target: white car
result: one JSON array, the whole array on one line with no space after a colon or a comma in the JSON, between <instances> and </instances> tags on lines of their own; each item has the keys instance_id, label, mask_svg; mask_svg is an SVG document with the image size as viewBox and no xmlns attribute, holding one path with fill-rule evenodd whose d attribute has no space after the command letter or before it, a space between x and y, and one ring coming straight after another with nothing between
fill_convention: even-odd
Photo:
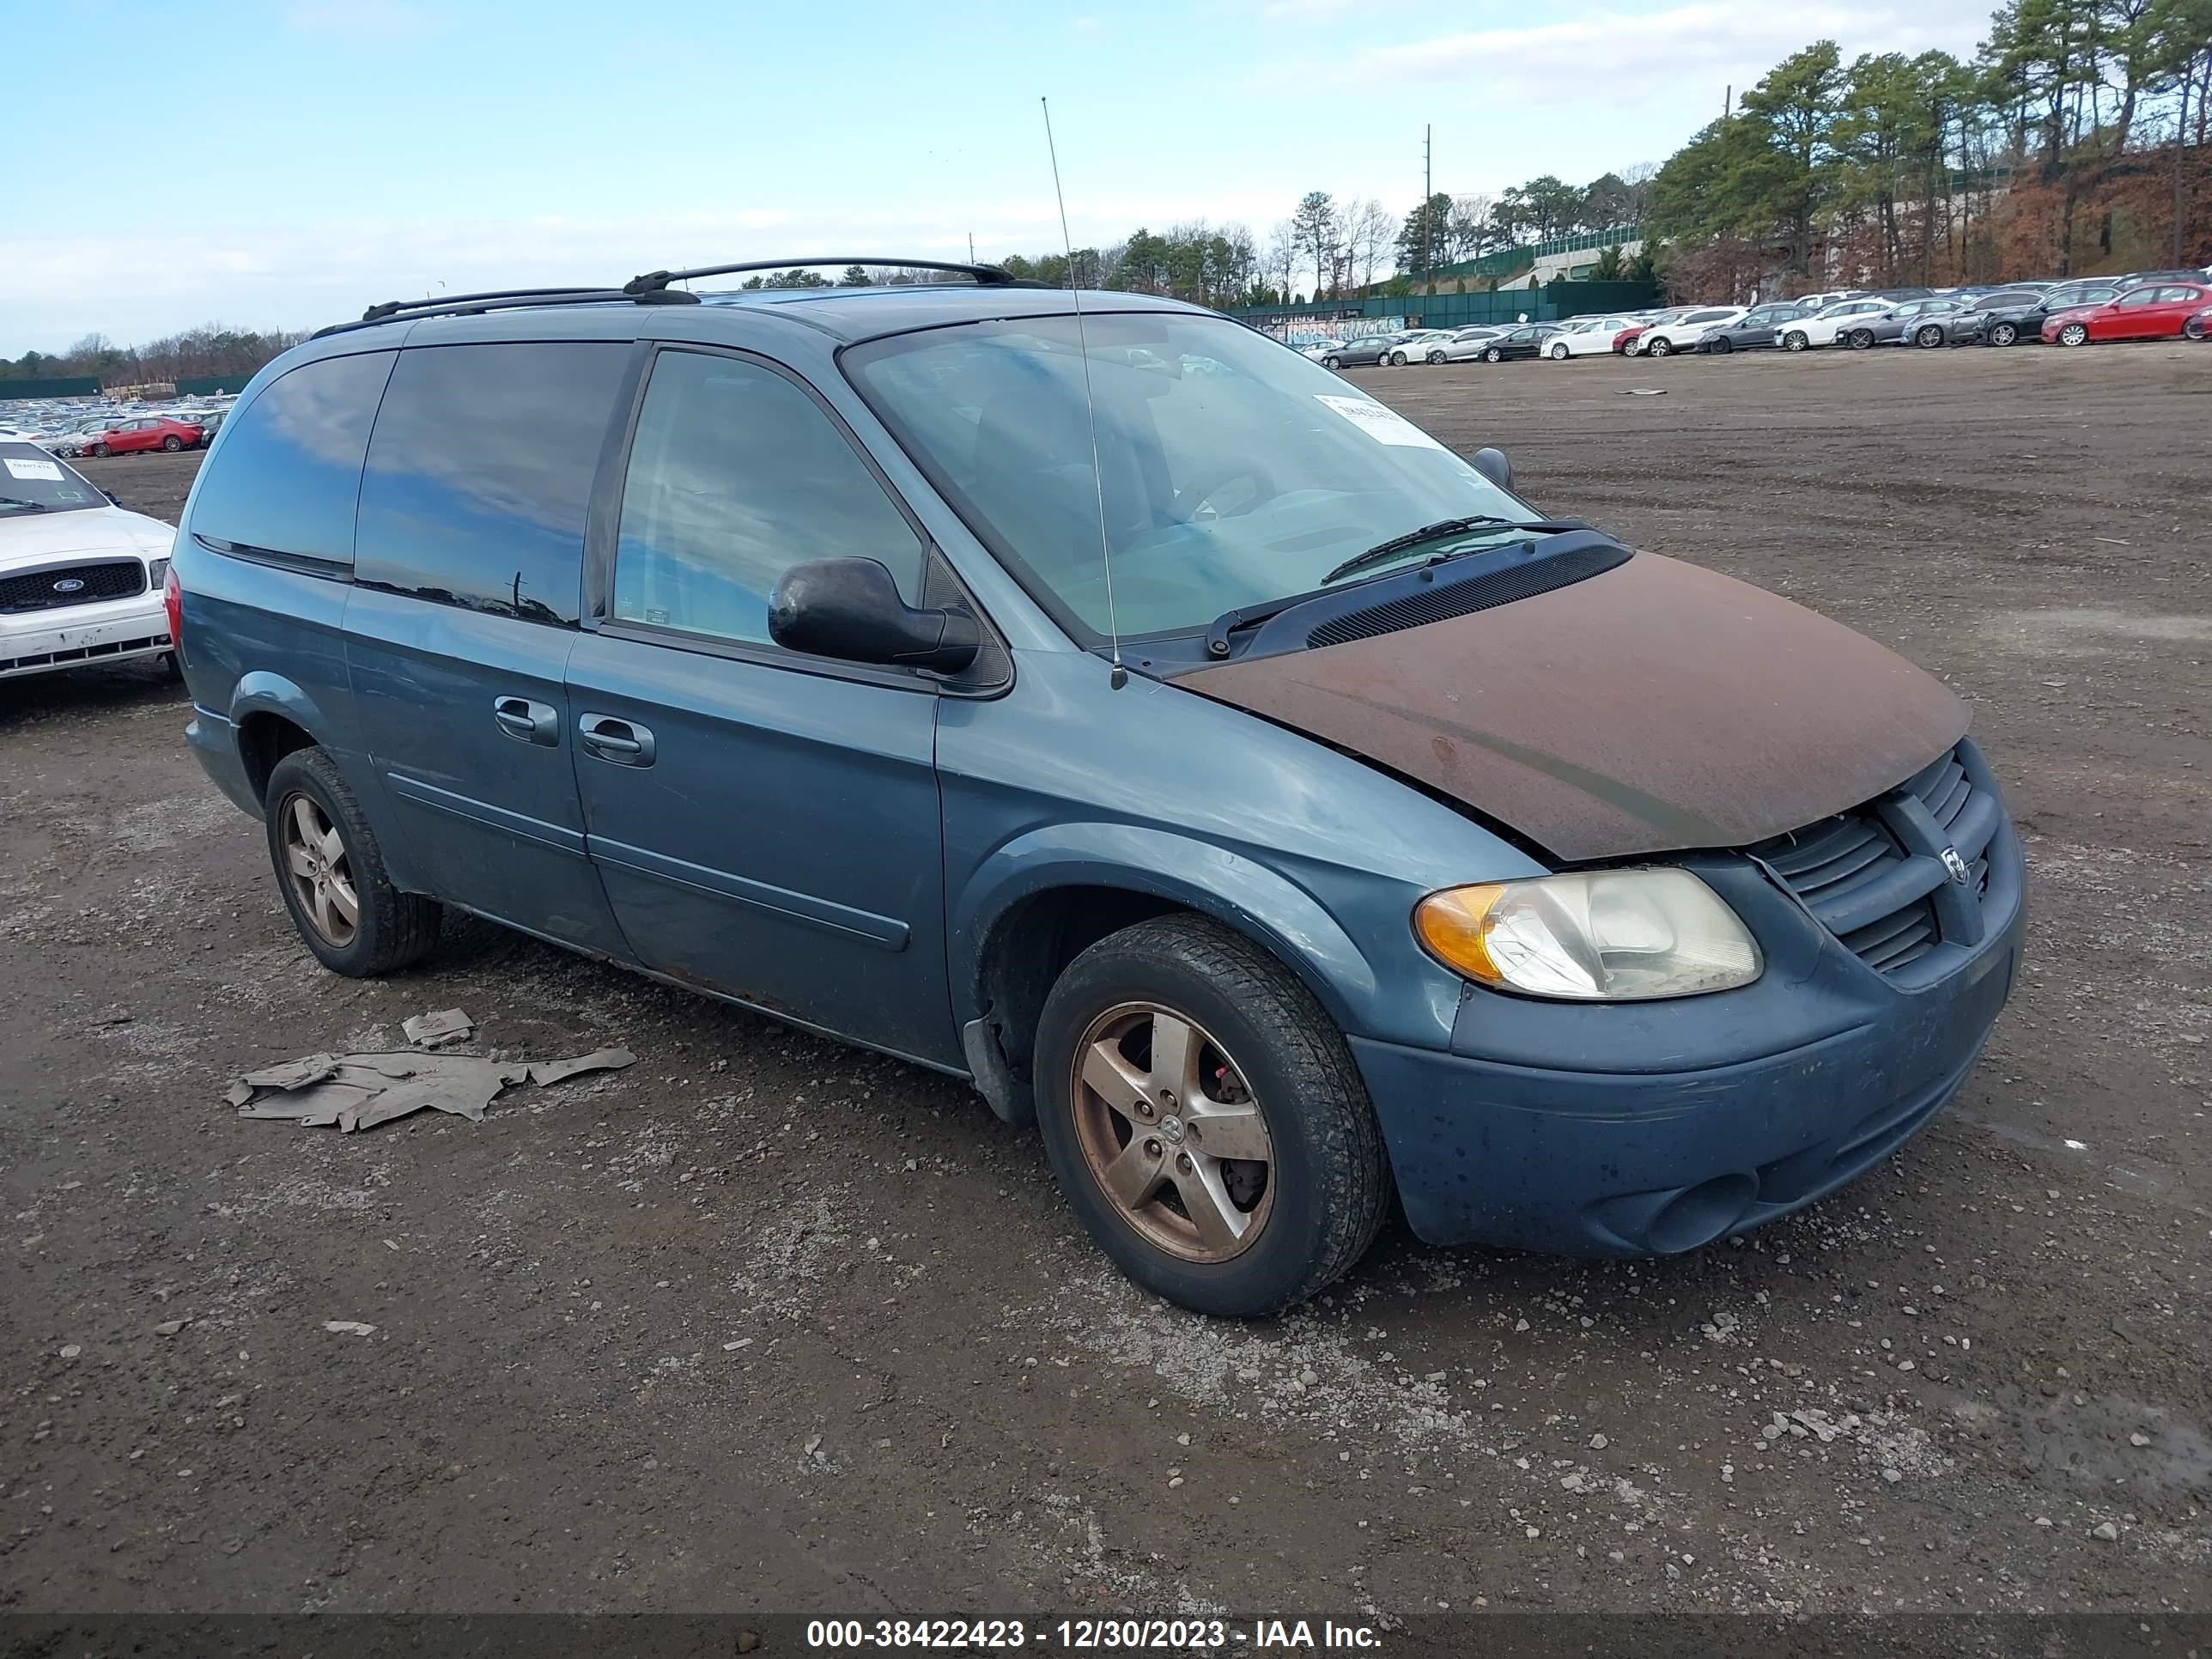
<instances>
[{"instance_id":1,"label":"white car","mask_svg":"<svg viewBox=\"0 0 2212 1659\"><path fill-rule=\"evenodd\" d=\"M1749 308L1742 307L1707 307L1692 308L1672 321L1656 324L1630 343L1626 349L1629 354L1662 357L1679 351L1693 349L1707 330L1739 321Z\"/></svg>"},{"instance_id":2,"label":"white car","mask_svg":"<svg viewBox=\"0 0 2212 1659\"><path fill-rule=\"evenodd\" d=\"M55 455L26 442L0 441L0 678L53 672L88 663L162 656L173 651L163 592L174 534L173 526L123 509Z\"/></svg>"},{"instance_id":3,"label":"white car","mask_svg":"<svg viewBox=\"0 0 2212 1659\"><path fill-rule=\"evenodd\" d=\"M1840 333L1855 320L1889 311L1899 301L1870 297L1842 301L1827 307L1811 316L1792 319L1777 329L1777 343L1786 350L1797 351L1832 345Z\"/></svg>"},{"instance_id":4,"label":"white car","mask_svg":"<svg viewBox=\"0 0 2212 1659\"><path fill-rule=\"evenodd\" d=\"M1382 360L1387 366L1401 367L1427 362L1444 362L1443 349L1452 339L1452 331L1439 329L1424 329L1411 331L1401 340L1395 343Z\"/></svg>"},{"instance_id":5,"label":"white car","mask_svg":"<svg viewBox=\"0 0 2212 1659\"><path fill-rule=\"evenodd\" d=\"M1575 319L1567 322L1546 346L1546 356L1555 361L1590 355L1604 356L1611 354L1613 340L1624 331L1635 325L1628 318L1614 317Z\"/></svg>"},{"instance_id":6,"label":"white car","mask_svg":"<svg viewBox=\"0 0 2212 1659\"><path fill-rule=\"evenodd\" d=\"M1475 325L1455 331L1441 349L1443 362L1461 362L1475 360L1480 356L1484 345L1508 331L1504 327L1488 325Z\"/></svg>"},{"instance_id":7,"label":"white car","mask_svg":"<svg viewBox=\"0 0 2212 1659\"><path fill-rule=\"evenodd\" d=\"M1301 355L1314 362L1321 362L1332 351L1341 348L1345 343L1340 339L1330 338L1297 348Z\"/></svg>"}]
</instances>

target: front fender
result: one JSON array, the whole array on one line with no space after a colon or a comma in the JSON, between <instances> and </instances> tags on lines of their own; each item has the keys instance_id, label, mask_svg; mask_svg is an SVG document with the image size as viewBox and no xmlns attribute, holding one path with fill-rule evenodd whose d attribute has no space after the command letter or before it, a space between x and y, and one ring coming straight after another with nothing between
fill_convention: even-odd
<instances>
[{"instance_id":1,"label":"front fender","mask_svg":"<svg viewBox=\"0 0 2212 1659\"><path fill-rule=\"evenodd\" d=\"M1401 1022L1378 1018L1378 1012L1400 990L1316 898L1279 872L1234 851L1188 835L1134 823L1079 820L1041 826L1000 845L976 866L949 904L948 950L958 1020L963 1024L981 1015L981 981L984 949L998 921L1022 901L1049 890L1077 886L1121 888L1165 898L1209 915L1267 945L1301 976L1342 1030L1396 1029ZM1431 1029L1449 1030L1458 992L1438 981L1422 998Z\"/></svg>"}]
</instances>

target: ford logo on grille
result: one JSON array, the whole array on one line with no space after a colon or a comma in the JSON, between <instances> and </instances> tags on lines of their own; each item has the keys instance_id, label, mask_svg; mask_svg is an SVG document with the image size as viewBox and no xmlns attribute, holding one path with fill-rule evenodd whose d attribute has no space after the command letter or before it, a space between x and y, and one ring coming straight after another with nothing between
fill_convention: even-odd
<instances>
[{"instance_id":1,"label":"ford logo on grille","mask_svg":"<svg viewBox=\"0 0 2212 1659\"><path fill-rule=\"evenodd\" d=\"M86 585L82 580L75 578L64 578L52 583L52 591L57 593L66 594L81 592Z\"/></svg>"},{"instance_id":2,"label":"ford logo on grille","mask_svg":"<svg viewBox=\"0 0 2212 1659\"><path fill-rule=\"evenodd\" d=\"M1972 878L1972 868L1954 848L1946 847L1941 850L1940 859L1953 882L1960 885L1968 884Z\"/></svg>"}]
</instances>

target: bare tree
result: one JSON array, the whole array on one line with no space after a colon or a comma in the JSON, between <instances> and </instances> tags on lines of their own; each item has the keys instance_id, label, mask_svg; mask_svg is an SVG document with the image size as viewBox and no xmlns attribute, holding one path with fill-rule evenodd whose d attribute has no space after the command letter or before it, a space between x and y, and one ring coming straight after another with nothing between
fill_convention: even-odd
<instances>
[{"instance_id":1,"label":"bare tree","mask_svg":"<svg viewBox=\"0 0 2212 1659\"><path fill-rule=\"evenodd\" d=\"M1343 213L1343 243L1350 271L1360 288L1372 287L1395 236L1396 222L1377 201L1369 198L1349 204Z\"/></svg>"},{"instance_id":2,"label":"bare tree","mask_svg":"<svg viewBox=\"0 0 2212 1659\"><path fill-rule=\"evenodd\" d=\"M1285 219L1274 226L1271 233L1264 264L1265 274L1279 290L1283 301L1288 303L1295 278L1295 269L1301 250L1298 228L1294 220Z\"/></svg>"},{"instance_id":3,"label":"bare tree","mask_svg":"<svg viewBox=\"0 0 2212 1659\"><path fill-rule=\"evenodd\" d=\"M1490 251L1490 243L1494 233L1494 198L1486 193L1474 192L1454 196L1445 220L1445 263L1473 258Z\"/></svg>"}]
</instances>

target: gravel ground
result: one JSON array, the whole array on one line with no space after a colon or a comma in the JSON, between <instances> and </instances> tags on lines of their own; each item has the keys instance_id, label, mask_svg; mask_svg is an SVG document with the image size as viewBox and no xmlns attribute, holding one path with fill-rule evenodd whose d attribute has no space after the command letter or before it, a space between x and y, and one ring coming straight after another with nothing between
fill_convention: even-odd
<instances>
[{"instance_id":1,"label":"gravel ground","mask_svg":"<svg viewBox=\"0 0 2212 1659\"><path fill-rule=\"evenodd\" d=\"M2103 1613L2212 1610L2212 1407L2207 1388L2212 929L2208 872L2212 529L2203 514L2212 350L2173 347L1460 366L1352 375L1462 448L1504 444L1537 503L1775 588L1894 646L1966 695L2024 831L2033 878L2031 968L1962 1098L1895 1159L1808 1214L1692 1259L1627 1266L1425 1249L1396 1229L1337 1292L1279 1322L1212 1324L1147 1299L1104 1266L1059 1203L1040 1149L957 1085L474 924L421 971L367 985L320 974L286 925L257 829L216 797L179 744L180 694L151 670L114 668L0 686L0 1183L9 1285L0 1310L0 1608L15 1612L584 1611L854 1614L1228 1611L1405 1622L1449 1610ZM237 1072L321 1049L397 1046L403 1017L456 1005L477 1016L485 1052L546 1057L620 1042L641 1056L631 1071L510 1094L481 1125L422 1116L357 1136L237 1119L220 1097ZM173 517L197 456L88 464L129 505Z\"/></svg>"}]
</instances>

